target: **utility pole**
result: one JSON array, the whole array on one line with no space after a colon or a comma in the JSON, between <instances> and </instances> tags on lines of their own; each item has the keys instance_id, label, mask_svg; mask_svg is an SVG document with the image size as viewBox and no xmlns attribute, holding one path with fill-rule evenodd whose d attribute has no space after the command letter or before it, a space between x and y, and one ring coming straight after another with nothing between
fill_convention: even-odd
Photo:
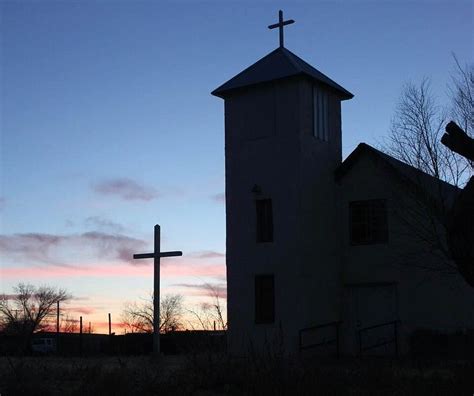
<instances>
[{"instance_id":1,"label":"utility pole","mask_svg":"<svg viewBox=\"0 0 474 396\"><path fill-rule=\"evenodd\" d=\"M60 351L59 350L59 340L60 324L59 320L60 316L60 303L61 302L57 301L57 308L56 327L56 352Z\"/></svg>"}]
</instances>

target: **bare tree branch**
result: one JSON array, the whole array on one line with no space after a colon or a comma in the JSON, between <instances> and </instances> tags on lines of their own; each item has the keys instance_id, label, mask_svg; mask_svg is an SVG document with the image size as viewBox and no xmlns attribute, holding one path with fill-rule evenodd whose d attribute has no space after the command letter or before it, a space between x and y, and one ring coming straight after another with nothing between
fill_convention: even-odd
<instances>
[{"instance_id":1,"label":"bare tree branch","mask_svg":"<svg viewBox=\"0 0 474 396\"><path fill-rule=\"evenodd\" d=\"M14 294L8 296L4 294L0 296L0 327L4 332L16 334L22 336L24 343L24 347L27 347L33 333L48 327L48 318L55 315L55 307L58 302L62 302L72 298L66 290L49 286L42 286L38 288L30 284L19 283L14 289Z\"/></svg>"},{"instance_id":2,"label":"bare tree branch","mask_svg":"<svg viewBox=\"0 0 474 396\"><path fill-rule=\"evenodd\" d=\"M451 109L445 110L437 105L431 92L429 79L425 79L418 85L409 82L404 87L391 124L388 140L382 149L395 158L423 172L412 172L407 178L399 177L393 192L394 212L405 228L408 234L419 241L419 246L423 246L421 254L430 253L440 265L420 265L420 258L412 255L411 259L413 266L443 273L457 272L463 275L452 259L452 253L447 241L449 212L459 192L459 188L466 184L473 173L472 162L454 153L440 142L449 116L465 127L467 135L472 135L473 127L473 101L474 81L472 64L463 68L457 58L453 55L455 61L456 69L449 86ZM410 262L405 256L402 260L406 264ZM428 179L423 173L433 177Z\"/></svg>"},{"instance_id":3,"label":"bare tree branch","mask_svg":"<svg viewBox=\"0 0 474 396\"><path fill-rule=\"evenodd\" d=\"M140 303L135 302L125 304L122 314L122 321L129 332L149 333L153 332L153 295L151 294L149 298ZM165 295L160 302L160 333L166 333L182 329L183 327L182 319L183 313L183 297L180 295Z\"/></svg>"}]
</instances>

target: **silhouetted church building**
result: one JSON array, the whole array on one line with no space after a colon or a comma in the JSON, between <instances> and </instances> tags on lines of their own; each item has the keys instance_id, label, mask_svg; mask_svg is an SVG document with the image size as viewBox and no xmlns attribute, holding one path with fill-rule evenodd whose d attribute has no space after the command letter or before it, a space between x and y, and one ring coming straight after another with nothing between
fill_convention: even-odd
<instances>
[{"instance_id":1,"label":"silhouetted church building","mask_svg":"<svg viewBox=\"0 0 474 396\"><path fill-rule=\"evenodd\" d=\"M400 352L408 350L408 337L416 329L428 328L450 332L474 327L474 294L458 275L448 276L439 271L427 270L441 265L435 255L429 251L404 216L426 222L415 213L416 183L423 185L428 194L441 188L449 197L456 193L456 188L432 178L362 142L343 162L341 148L341 103L354 97L351 93L281 45L211 93L225 100L225 139L227 263L229 347L232 352L243 355L251 348L263 348L282 342L286 352L335 339L338 327L341 353L351 353L380 344L373 352L392 353L396 344L392 341L396 336Z\"/></svg>"}]
</instances>

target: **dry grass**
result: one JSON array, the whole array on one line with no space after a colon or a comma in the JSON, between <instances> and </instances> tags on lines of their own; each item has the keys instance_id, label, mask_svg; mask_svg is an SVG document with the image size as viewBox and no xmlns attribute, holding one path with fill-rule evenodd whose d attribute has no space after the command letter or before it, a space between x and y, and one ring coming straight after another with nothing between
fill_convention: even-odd
<instances>
[{"instance_id":1,"label":"dry grass","mask_svg":"<svg viewBox=\"0 0 474 396\"><path fill-rule=\"evenodd\" d=\"M275 356L254 356L250 359L241 360L231 359L224 354L207 353L176 356L168 356L157 359L146 357L61 358L51 357L0 358L0 392L1 396L24 395L105 395L247 395L411 395L423 395L472 394L474 390L474 362L456 361L395 361L384 359L344 359L339 361L326 359L292 359Z\"/></svg>"}]
</instances>

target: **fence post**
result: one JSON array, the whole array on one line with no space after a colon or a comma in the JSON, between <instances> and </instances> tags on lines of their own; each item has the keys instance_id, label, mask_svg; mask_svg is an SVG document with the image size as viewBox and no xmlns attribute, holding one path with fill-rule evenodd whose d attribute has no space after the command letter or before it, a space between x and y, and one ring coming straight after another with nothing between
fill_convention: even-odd
<instances>
[{"instance_id":1,"label":"fence post","mask_svg":"<svg viewBox=\"0 0 474 396\"><path fill-rule=\"evenodd\" d=\"M359 356L362 356L362 343L361 330L358 330L358 334L359 348Z\"/></svg>"},{"instance_id":2,"label":"fence post","mask_svg":"<svg viewBox=\"0 0 474 396\"><path fill-rule=\"evenodd\" d=\"M83 340L82 336L83 334L83 327L82 316L80 316L80 337L79 335L80 339L80 354L82 357L83 344L82 346Z\"/></svg>"},{"instance_id":3,"label":"fence post","mask_svg":"<svg viewBox=\"0 0 474 396\"><path fill-rule=\"evenodd\" d=\"M108 313L108 333L109 337L108 338L109 354L111 354L113 350L112 336L111 327L111 313Z\"/></svg>"}]
</instances>

